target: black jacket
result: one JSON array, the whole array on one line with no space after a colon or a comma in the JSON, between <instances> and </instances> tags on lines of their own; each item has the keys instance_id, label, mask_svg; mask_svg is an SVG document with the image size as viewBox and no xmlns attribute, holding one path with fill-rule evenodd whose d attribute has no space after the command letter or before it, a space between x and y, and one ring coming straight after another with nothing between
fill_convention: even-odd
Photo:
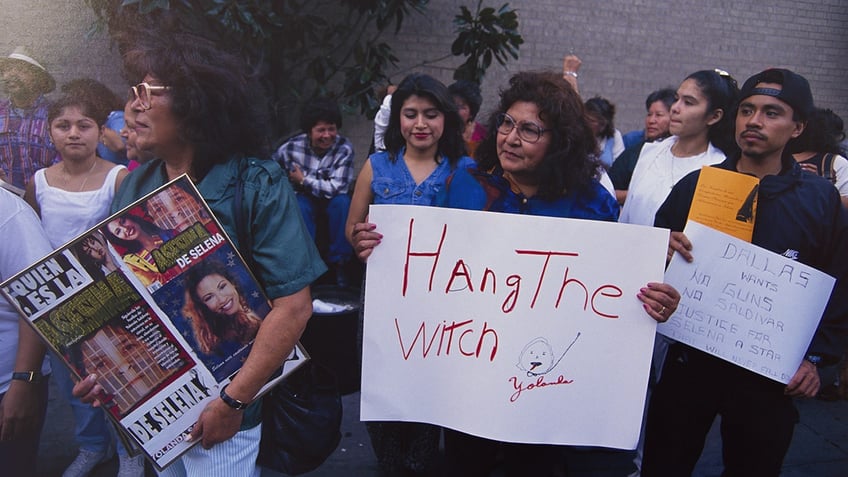
<instances>
[{"instance_id":1,"label":"black jacket","mask_svg":"<svg viewBox=\"0 0 848 477\"><path fill-rule=\"evenodd\" d=\"M770 175L761 179L752 243L767 250L792 258L835 277L837 281L818 329L809 348L809 353L819 355L833 362L848 350L848 263L848 212L843 208L838 191L830 182L816 175L804 172L788 152L784 152L782 171L777 175ZM655 226L680 231L684 229L700 171L693 171L676 184L655 216ZM738 154L713 167L736 171Z\"/></svg>"}]
</instances>

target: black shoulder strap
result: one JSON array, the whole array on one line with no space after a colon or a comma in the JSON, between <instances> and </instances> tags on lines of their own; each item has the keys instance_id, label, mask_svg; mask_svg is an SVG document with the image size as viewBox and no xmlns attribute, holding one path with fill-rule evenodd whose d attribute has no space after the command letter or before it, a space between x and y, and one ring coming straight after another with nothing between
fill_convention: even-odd
<instances>
[{"instance_id":1,"label":"black shoulder strap","mask_svg":"<svg viewBox=\"0 0 848 477\"><path fill-rule=\"evenodd\" d=\"M252 245L245 217L243 202L244 192L244 177L247 166L247 159L241 158L239 164L239 168L233 204L233 217L236 230L236 239L239 245L241 255L245 260L248 266L252 270L256 270L252 254Z\"/></svg>"}]
</instances>

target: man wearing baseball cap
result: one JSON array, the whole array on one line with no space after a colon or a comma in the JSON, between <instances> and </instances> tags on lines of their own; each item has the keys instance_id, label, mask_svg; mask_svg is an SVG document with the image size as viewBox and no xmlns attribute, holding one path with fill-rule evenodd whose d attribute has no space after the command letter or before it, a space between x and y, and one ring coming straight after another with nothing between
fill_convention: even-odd
<instances>
[{"instance_id":1,"label":"man wearing baseball cap","mask_svg":"<svg viewBox=\"0 0 848 477\"><path fill-rule=\"evenodd\" d=\"M0 100L0 167L5 176L5 181L22 190L32 177L35 171L53 164L57 159L57 155L49 135L49 125L47 121L49 103L43 96L55 89L55 81L42 65L31 57L21 46L8 56L0 59L0 86L7 98Z\"/></svg>"},{"instance_id":2,"label":"man wearing baseball cap","mask_svg":"<svg viewBox=\"0 0 848 477\"><path fill-rule=\"evenodd\" d=\"M752 244L806 264L837 278L836 286L804 360L786 385L681 343L670 345L660 381L653 392L648 412L642 477L690 475L702 451L705 438L716 416L720 414L725 476L778 476L799 416L792 398L815 396L821 386L817 366L837 360L845 346L848 320L848 215L842 206L838 192L827 180L801 170L786 146L803 131L814 104L808 81L790 70L773 68L759 73L748 79L742 87L735 122L735 138L740 150L715 167L752 175L760 179L759 192ZM683 233L700 170L688 175L676 184L656 215L655 226L671 229L670 252L677 252L690 262L697 251ZM771 312L774 319L783 321L818 320L819 316L790 314L774 308Z\"/></svg>"}]
</instances>

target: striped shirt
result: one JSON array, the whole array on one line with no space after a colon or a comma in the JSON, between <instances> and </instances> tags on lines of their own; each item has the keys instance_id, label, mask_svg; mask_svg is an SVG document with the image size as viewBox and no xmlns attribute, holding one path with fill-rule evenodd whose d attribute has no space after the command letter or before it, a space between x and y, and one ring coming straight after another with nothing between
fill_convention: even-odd
<instances>
[{"instance_id":1,"label":"striped shirt","mask_svg":"<svg viewBox=\"0 0 848 477\"><path fill-rule=\"evenodd\" d=\"M49 103L43 96L38 98L32 108L25 109L15 108L8 99L0 101L0 165L6 176L6 181L23 189L32 178L36 170L49 166L59 161L59 157L49 136L49 126L47 118Z\"/></svg>"}]
</instances>

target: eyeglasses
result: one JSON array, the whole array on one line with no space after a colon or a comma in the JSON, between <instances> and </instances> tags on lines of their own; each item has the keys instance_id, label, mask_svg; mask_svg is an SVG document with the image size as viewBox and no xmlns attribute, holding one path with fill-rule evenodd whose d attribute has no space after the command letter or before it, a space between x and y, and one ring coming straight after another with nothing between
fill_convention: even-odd
<instances>
[{"instance_id":1,"label":"eyeglasses","mask_svg":"<svg viewBox=\"0 0 848 477\"><path fill-rule=\"evenodd\" d=\"M511 133L516 126L518 126L517 134L521 140L530 143L535 143L539 141L544 133L553 130L544 128L533 122L516 122L512 117L504 113L497 116L497 130L499 134L507 135Z\"/></svg>"},{"instance_id":2,"label":"eyeglasses","mask_svg":"<svg viewBox=\"0 0 848 477\"><path fill-rule=\"evenodd\" d=\"M164 91L170 89L170 87L166 86L151 85L145 82L143 82L131 87L131 90L134 96L140 103L143 110L147 111L152 108L151 102L152 92L159 91Z\"/></svg>"}]
</instances>

